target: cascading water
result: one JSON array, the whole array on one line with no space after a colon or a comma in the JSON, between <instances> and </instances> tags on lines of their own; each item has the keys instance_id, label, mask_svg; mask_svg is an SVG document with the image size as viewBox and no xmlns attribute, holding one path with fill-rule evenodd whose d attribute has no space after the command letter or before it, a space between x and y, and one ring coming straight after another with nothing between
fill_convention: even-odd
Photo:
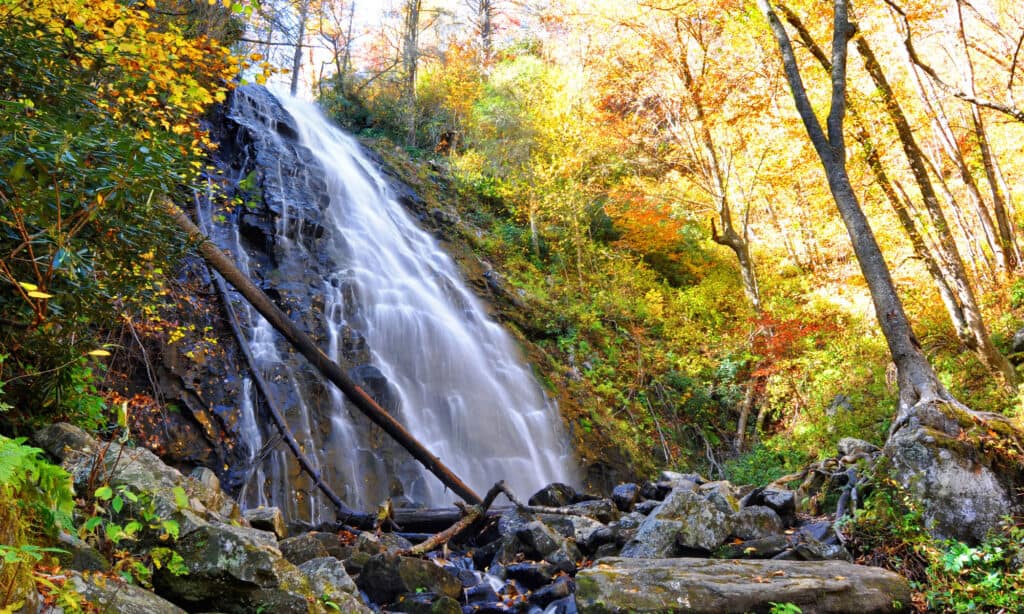
<instances>
[{"instance_id":1,"label":"cascading water","mask_svg":"<svg viewBox=\"0 0 1024 614\"><path fill-rule=\"evenodd\" d=\"M239 126L234 143L222 148L242 151L231 171L258 181L262 209L238 208L236 225L219 225L216 238L235 253L241 268L273 295L282 307L427 447L479 493L501 478L523 497L552 481L575 482L575 469L556 409L543 393L508 333L489 318L478 299L467 289L454 262L410 217L391 187L355 140L331 126L313 105L294 99L275 99L263 89L246 87L236 91L230 117ZM325 386L256 313L239 309L254 358L305 451L318 462L326 481L352 506L371 509L389 495L434 505L450 503L455 497L346 403L334 386ZM269 502L282 508L290 517L320 521L328 510L281 446L274 446L273 427L261 426L251 398L240 421L252 454L252 473L245 494L249 505Z\"/></svg>"}]
</instances>

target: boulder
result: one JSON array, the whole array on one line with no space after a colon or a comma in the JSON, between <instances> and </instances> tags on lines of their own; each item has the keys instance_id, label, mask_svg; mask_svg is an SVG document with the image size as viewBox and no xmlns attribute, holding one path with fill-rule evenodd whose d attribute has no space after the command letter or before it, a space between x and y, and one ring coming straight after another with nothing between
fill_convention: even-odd
<instances>
[{"instance_id":1,"label":"boulder","mask_svg":"<svg viewBox=\"0 0 1024 614\"><path fill-rule=\"evenodd\" d=\"M529 505L533 506L556 507L561 507L569 505L579 500L579 493L572 487L562 483L553 483L546 486L531 496L528 501Z\"/></svg>"},{"instance_id":2,"label":"boulder","mask_svg":"<svg viewBox=\"0 0 1024 614\"><path fill-rule=\"evenodd\" d=\"M117 612L123 614L186 614L185 610L151 592L134 585L102 575L97 575L68 570L67 575L67 583L84 598L101 612Z\"/></svg>"},{"instance_id":3,"label":"boulder","mask_svg":"<svg viewBox=\"0 0 1024 614\"><path fill-rule=\"evenodd\" d=\"M840 457L869 457L873 456L881 451L879 447L866 441L851 437L841 438L837 445L837 450Z\"/></svg>"},{"instance_id":4,"label":"boulder","mask_svg":"<svg viewBox=\"0 0 1024 614\"><path fill-rule=\"evenodd\" d=\"M104 572L109 571L111 565L102 554L94 547L88 544L73 534L63 532L58 535L58 546L61 551L57 555L58 559L65 568L82 572L89 571L97 571Z\"/></svg>"},{"instance_id":5,"label":"boulder","mask_svg":"<svg viewBox=\"0 0 1024 614\"><path fill-rule=\"evenodd\" d=\"M307 597L313 595L309 581L295 566L282 558L272 534L254 529L227 525L206 524L177 540L174 548L183 557L188 574L177 576L165 567L154 572L153 583L159 594L191 610L216 610L226 612L249 612L261 607L277 612L307 613Z\"/></svg>"},{"instance_id":6,"label":"boulder","mask_svg":"<svg viewBox=\"0 0 1024 614\"><path fill-rule=\"evenodd\" d=\"M380 604L388 604L394 602L399 596L421 592L428 592L456 599L462 594L462 583L453 575L429 560L385 554L370 557L356 580L357 586L366 593L373 602Z\"/></svg>"},{"instance_id":7,"label":"boulder","mask_svg":"<svg viewBox=\"0 0 1024 614\"><path fill-rule=\"evenodd\" d=\"M321 541L315 536L308 534L304 534L298 536L282 540L278 543L278 547L285 559L295 565L300 565L311 560L329 556L329 553Z\"/></svg>"},{"instance_id":8,"label":"boulder","mask_svg":"<svg viewBox=\"0 0 1024 614\"><path fill-rule=\"evenodd\" d=\"M282 513L280 509L276 507L262 507L244 510L243 516L253 528L273 532L280 541L288 537L288 530Z\"/></svg>"},{"instance_id":9,"label":"boulder","mask_svg":"<svg viewBox=\"0 0 1024 614\"><path fill-rule=\"evenodd\" d=\"M623 512L630 512L638 500L640 495L640 487L634 483L618 484L612 491L611 499L619 510Z\"/></svg>"},{"instance_id":10,"label":"boulder","mask_svg":"<svg viewBox=\"0 0 1024 614\"><path fill-rule=\"evenodd\" d=\"M151 508L149 512L164 520L173 519L178 523L180 535L184 535L210 521L225 523L240 519L237 505L222 492L216 482L187 477L164 463L148 449L123 447L116 442L99 442L79 428L68 424L53 424L37 431L33 437L50 454L61 461L61 466L71 474L76 488L80 492L88 488L98 467L110 487L116 489L123 487L137 494L147 494ZM179 508L179 499L175 492L176 487L183 489L188 506ZM142 549L155 545L143 535L137 546ZM122 515L126 517L136 513L132 505L125 505Z\"/></svg>"},{"instance_id":11,"label":"boulder","mask_svg":"<svg viewBox=\"0 0 1024 614\"><path fill-rule=\"evenodd\" d=\"M580 571L576 577L576 599L580 612L585 614L642 613L721 613L768 612L772 603L793 603L805 614L840 612L866 614L907 611L911 603L911 593L906 579L893 572L836 561L809 562L761 560L729 561L687 558L647 560L612 558Z\"/></svg>"},{"instance_id":12,"label":"boulder","mask_svg":"<svg viewBox=\"0 0 1024 614\"><path fill-rule=\"evenodd\" d=\"M783 488L761 487L753 490L741 500L741 506L767 506L777 513L785 526L791 526L796 520L796 497L793 491Z\"/></svg>"},{"instance_id":13,"label":"boulder","mask_svg":"<svg viewBox=\"0 0 1024 614\"><path fill-rule=\"evenodd\" d=\"M620 556L630 558L658 558L675 555L678 546L684 550L695 550L709 552L723 543L729 532L726 515L700 495L686 488L673 490L657 508L641 523L634 536L622 549Z\"/></svg>"},{"instance_id":14,"label":"boulder","mask_svg":"<svg viewBox=\"0 0 1024 614\"><path fill-rule=\"evenodd\" d=\"M592 500L582 501L566 506L576 514L594 519L602 523L607 523L616 520L620 514L615 504L609 499L594 499Z\"/></svg>"},{"instance_id":15,"label":"boulder","mask_svg":"<svg viewBox=\"0 0 1024 614\"><path fill-rule=\"evenodd\" d=\"M784 527L781 519L771 508L764 506L749 506L742 509L730 517L731 535L744 540L750 540L763 538L782 533Z\"/></svg>"},{"instance_id":16,"label":"boulder","mask_svg":"<svg viewBox=\"0 0 1024 614\"><path fill-rule=\"evenodd\" d=\"M332 557L325 557L310 560L299 566L299 570L308 578L314 595L318 596L321 602L332 610L331 604L336 607L336 611L355 614L370 614L371 610L364 604L358 596L356 585L346 572L344 566L339 560Z\"/></svg>"},{"instance_id":17,"label":"boulder","mask_svg":"<svg viewBox=\"0 0 1024 614\"><path fill-rule=\"evenodd\" d=\"M459 602L449 597L422 593L406 596L398 603L391 607L391 611L407 614L462 614L463 610Z\"/></svg>"},{"instance_id":18,"label":"boulder","mask_svg":"<svg viewBox=\"0 0 1024 614\"><path fill-rule=\"evenodd\" d=\"M1001 466L997 445L991 445L993 439L1003 439L1019 447L1024 439L1024 433L1005 417L992 414L971 414L966 409L951 402L935 401L915 406L896 421L883 451L891 461L892 476L920 501L926 528L938 539L954 539L974 543L982 541L1004 516L1021 512L1018 490L1024 482L1024 472L1019 465Z\"/></svg>"},{"instance_id":19,"label":"boulder","mask_svg":"<svg viewBox=\"0 0 1024 614\"><path fill-rule=\"evenodd\" d=\"M761 559L774 557L791 547L794 541L786 535L772 535L767 537L745 541L738 543L727 543L715 550L712 556L722 559Z\"/></svg>"}]
</instances>

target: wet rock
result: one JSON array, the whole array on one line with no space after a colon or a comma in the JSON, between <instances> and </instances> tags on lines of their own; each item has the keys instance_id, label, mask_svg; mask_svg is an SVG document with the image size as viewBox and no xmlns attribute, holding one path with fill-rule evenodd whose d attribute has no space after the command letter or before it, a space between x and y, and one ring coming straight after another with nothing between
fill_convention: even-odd
<instances>
[{"instance_id":1,"label":"wet rock","mask_svg":"<svg viewBox=\"0 0 1024 614\"><path fill-rule=\"evenodd\" d=\"M882 450L877 446L861 439L847 437L840 440L837 444L837 450L840 457L850 457L859 456L870 457L880 452Z\"/></svg>"},{"instance_id":2,"label":"wet rock","mask_svg":"<svg viewBox=\"0 0 1024 614\"><path fill-rule=\"evenodd\" d=\"M677 547L687 550L711 551L719 546L726 538L729 530L726 520L726 515L698 494L686 488L674 491L641 523L635 535L623 548L620 556L628 558L657 558L675 555Z\"/></svg>"},{"instance_id":3,"label":"wet rock","mask_svg":"<svg viewBox=\"0 0 1024 614\"><path fill-rule=\"evenodd\" d=\"M581 501L567 506L572 510L582 516L592 518L602 523L608 523L617 519L620 515L616 506L610 499L594 499L596 500Z\"/></svg>"},{"instance_id":4,"label":"wet rock","mask_svg":"<svg viewBox=\"0 0 1024 614\"><path fill-rule=\"evenodd\" d=\"M618 484L612 491L611 498L617 508L623 512L630 512L640 497L640 487L634 483Z\"/></svg>"},{"instance_id":5,"label":"wet rock","mask_svg":"<svg viewBox=\"0 0 1024 614\"><path fill-rule=\"evenodd\" d=\"M771 558L791 547L792 541L787 535L772 535L759 539L755 539L736 544L728 543L720 547L713 552L714 558L729 559L740 559L747 558L758 559Z\"/></svg>"},{"instance_id":6,"label":"wet rock","mask_svg":"<svg viewBox=\"0 0 1024 614\"><path fill-rule=\"evenodd\" d=\"M921 504L925 525L934 537L956 539L972 543L981 542L989 531L997 527L1002 517L1020 513L1022 505L1017 493L1024 481L1024 472L1019 465L1011 467L997 466L993 453L982 449L976 419L951 403L934 402L911 408L906 415L898 418L883 451L891 461L894 478L906 487ZM996 432L997 436L1022 441L1024 433L1004 416L982 414L988 424L984 429Z\"/></svg>"},{"instance_id":7,"label":"wet rock","mask_svg":"<svg viewBox=\"0 0 1024 614\"><path fill-rule=\"evenodd\" d=\"M553 483L546 486L531 496L527 503L532 506L559 507L567 506L579 500L579 495L573 487L562 483Z\"/></svg>"},{"instance_id":8,"label":"wet rock","mask_svg":"<svg viewBox=\"0 0 1024 614\"><path fill-rule=\"evenodd\" d=\"M543 588L532 593L529 600L531 604L546 609L554 602L560 600L565 599L571 596L575 593L576 587L575 583L570 577L562 577L553 583Z\"/></svg>"},{"instance_id":9,"label":"wet rock","mask_svg":"<svg viewBox=\"0 0 1024 614\"><path fill-rule=\"evenodd\" d=\"M831 543L837 540L832 522L826 520L805 522L798 529L800 535L806 539L811 539L826 543Z\"/></svg>"},{"instance_id":10,"label":"wet rock","mask_svg":"<svg viewBox=\"0 0 1024 614\"><path fill-rule=\"evenodd\" d=\"M903 611L910 605L910 590L906 579L893 572L836 561L808 562L782 561L727 561L703 559L634 559L612 558L580 571L576 578L576 600L580 613L671 613L675 612L718 613L768 612L772 603L792 603L808 614L839 612L866 614Z\"/></svg>"},{"instance_id":11,"label":"wet rock","mask_svg":"<svg viewBox=\"0 0 1024 614\"><path fill-rule=\"evenodd\" d=\"M648 501L661 501L671 492L672 488L668 483L646 482L641 486L641 497Z\"/></svg>"},{"instance_id":12,"label":"wet rock","mask_svg":"<svg viewBox=\"0 0 1024 614\"><path fill-rule=\"evenodd\" d=\"M692 483L697 486L704 484L706 480L698 474L692 473L681 473L665 470L660 473L657 481L669 483L674 488L678 488L683 486L687 483Z\"/></svg>"},{"instance_id":13,"label":"wet rock","mask_svg":"<svg viewBox=\"0 0 1024 614\"><path fill-rule=\"evenodd\" d=\"M94 571L104 572L110 569L110 564L102 554L97 549L70 533L61 533L58 537L58 546L63 552L58 553L57 557L63 567L81 572Z\"/></svg>"},{"instance_id":14,"label":"wet rock","mask_svg":"<svg viewBox=\"0 0 1024 614\"><path fill-rule=\"evenodd\" d=\"M731 516L729 520L732 535L744 540L758 539L781 533L784 527L781 519L772 509L765 506L747 506Z\"/></svg>"},{"instance_id":15,"label":"wet rock","mask_svg":"<svg viewBox=\"0 0 1024 614\"><path fill-rule=\"evenodd\" d=\"M78 490L88 489L91 477L97 469L107 476L107 484L114 489L123 487L137 494L148 493L153 512L158 518L177 521L182 536L210 521L226 523L239 518L236 505L219 489L192 477L186 477L160 460L155 454L144 448L124 448L115 442L99 442L79 428L66 424L56 424L45 427L35 434L35 440L49 453L61 461L62 467L70 473ZM154 545L155 536L143 533L135 546L141 549ZM175 491L178 487L183 490L189 503L189 508L181 508ZM129 515L133 512L132 505L126 505L122 514Z\"/></svg>"},{"instance_id":16,"label":"wet rock","mask_svg":"<svg viewBox=\"0 0 1024 614\"><path fill-rule=\"evenodd\" d=\"M462 584L457 578L442 568L430 561L417 558L380 554L370 558L355 581L357 586L366 593L373 602L380 604L388 604L394 602L399 596L425 591L457 599L462 594Z\"/></svg>"},{"instance_id":17,"label":"wet rock","mask_svg":"<svg viewBox=\"0 0 1024 614\"><path fill-rule=\"evenodd\" d=\"M800 559L807 561L838 560L852 562L853 558L851 554L840 544L826 544L813 539L803 537L794 547L794 551Z\"/></svg>"},{"instance_id":18,"label":"wet rock","mask_svg":"<svg viewBox=\"0 0 1024 614\"><path fill-rule=\"evenodd\" d=\"M583 559L577 547L573 542L568 541L542 522L533 520L516 533L516 539L522 547L522 553L528 558L535 560L546 560L557 565L565 571L574 571L576 563Z\"/></svg>"},{"instance_id":19,"label":"wet rock","mask_svg":"<svg viewBox=\"0 0 1024 614\"><path fill-rule=\"evenodd\" d=\"M297 567L309 578L315 593L322 593L328 590L336 592L353 593L357 590L355 583L347 573L339 560L333 557L329 556L308 560Z\"/></svg>"},{"instance_id":20,"label":"wet rock","mask_svg":"<svg viewBox=\"0 0 1024 614\"><path fill-rule=\"evenodd\" d=\"M68 583L71 587L101 612L117 612L123 614L186 614L183 609L149 591L113 578L70 570L66 571Z\"/></svg>"},{"instance_id":21,"label":"wet rock","mask_svg":"<svg viewBox=\"0 0 1024 614\"><path fill-rule=\"evenodd\" d=\"M796 516L796 500L795 493L789 489L760 487L753 490L740 502L743 507L752 506L767 506L777 513L785 526L793 526Z\"/></svg>"},{"instance_id":22,"label":"wet rock","mask_svg":"<svg viewBox=\"0 0 1024 614\"><path fill-rule=\"evenodd\" d=\"M659 500L649 500L639 503L635 506L634 511L638 513L643 515L647 515L651 513L657 507L660 502L660 498ZM665 497L663 495L662 499Z\"/></svg>"},{"instance_id":23,"label":"wet rock","mask_svg":"<svg viewBox=\"0 0 1024 614\"><path fill-rule=\"evenodd\" d=\"M591 518L583 516L547 514L539 514L538 519L566 538L574 539L577 545L586 552L591 552L602 544L615 540L615 532L605 524Z\"/></svg>"},{"instance_id":24,"label":"wet rock","mask_svg":"<svg viewBox=\"0 0 1024 614\"><path fill-rule=\"evenodd\" d=\"M346 558L352 552L344 547L342 544L338 534L318 531L307 533L318 540L324 547L330 556L342 560Z\"/></svg>"},{"instance_id":25,"label":"wet rock","mask_svg":"<svg viewBox=\"0 0 1024 614\"><path fill-rule=\"evenodd\" d=\"M357 593L357 588L354 582L345 570L341 562L333 557L324 557L310 560L299 566L299 570L308 578L312 589L312 594L319 597L321 603L336 605L336 611L355 614L360 613L370 614L371 610L363 604ZM328 609L335 609L328 605Z\"/></svg>"},{"instance_id":26,"label":"wet rock","mask_svg":"<svg viewBox=\"0 0 1024 614\"><path fill-rule=\"evenodd\" d=\"M391 606L390 611L411 614L462 614L463 610L458 601L449 597L421 593L404 596L397 604Z\"/></svg>"},{"instance_id":27,"label":"wet rock","mask_svg":"<svg viewBox=\"0 0 1024 614\"><path fill-rule=\"evenodd\" d=\"M526 562L509 565L505 568L507 578L513 579L521 583L527 588L531 590L535 590L550 583L559 571L557 567L548 562Z\"/></svg>"},{"instance_id":28,"label":"wet rock","mask_svg":"<svg viewBox=\"0 0 1024 614\"><path fill-rule=\"evenodd\" d=\"M544 614L578 614L578 610L575 598L574 596L569 596L549 603L544 610Z\"/></svg>"},{"instance_id":29,"label":"wet rock","mask_svg":"<svg viewBox=\"0 0 1024 614\"><path fill-rule=\"evenodd\" d=\"M208 524L200 527L178 540L173 547L184 559L188 574L176 576L165 567L154 572L153 583L159 594L192 610L206 610L215 609L227 612L250 612L259 606L272 607L274 612L307 613L307 597L311 595L311 588L308 580L295 566L283 559L274 545L273 535L253 529L233 526Z\"/></svg>"},{"instance_id":30,"label":"wet rock","mask_svg":"<svg viewBox=\"0 0 1024 614\"><path fill-rule=\"evenodd\" d=\"M373 554L388 552L394 552L408 550L413 544L407 539L395 533L382 533L378 535L369 531L364 531L359 534L356 543L356 548L361 551Z\"/></svg>"},{"instance_id":31,"label":"wet rock","mask_svg":"<svg viewBox=\"0 0 1024 614\"><path fill-rule=\"evenodd\" d=\"M287 538L288 532L283 515L280 509L276 507L259 507L252 509L248 509L243 512L243 516L249 523L254 528L274 533L279 540Z\"/></svg>"},{"instance_id":32,"label":"wet rock","mask_svg":"<svg viewBox=\"0 0 1024 614\"><path fill-rule=\"evenodd\" d=\"M285 559L295 565L300 565L308 561L329 556L329 554L321 541L314 536L307 534L303 534L298 536L281 540L278 545L281 552Z\"/></svg>"}]
</instances>

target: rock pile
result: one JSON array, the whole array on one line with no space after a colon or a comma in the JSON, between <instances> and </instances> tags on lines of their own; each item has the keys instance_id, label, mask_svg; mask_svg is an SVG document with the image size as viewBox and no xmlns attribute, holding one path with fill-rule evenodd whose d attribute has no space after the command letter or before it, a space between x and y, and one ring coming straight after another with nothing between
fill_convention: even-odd
<instances>
[{"instance_id":1,"label":"rock pile","mask_svg":"<svg viewBox=\"0 0 1024 614\"><path fill-rule=\"evenodd\" d=\"M805 612L891 612L905 610L910 602L909 586L897 573L854 565L827 521L797 520L795 494L787 489L738 487L724 481L706 481L699 475L665 472L653 483L619 485L608 499L582 495L564 484L552 484L531 497L528 503L494 511L464 536L464 542L421 557L408 554L421 535L348 530L302 531L290 537L278 511L269 508L242 513L207 470L185 477L147 451L99 442L73 426L55 425L40 431L35 439L73 475L79 492L85 492L100 477L105 485L148 494L151 510L181 527L176 538L161 543L145 531L127 545L140 555L155 547L169 547L182 558L178 569L166 564L154 571L151 590L122 584L103 574L111 564L87 544L67 535L67 581L85 597L109 612L398 612L444 614L523 612L533 614L569 614L577 612L768 612L771 602L796 604ZM138 512L128 506L112 516L123 520Z\"/></svg>"}]
</instances>

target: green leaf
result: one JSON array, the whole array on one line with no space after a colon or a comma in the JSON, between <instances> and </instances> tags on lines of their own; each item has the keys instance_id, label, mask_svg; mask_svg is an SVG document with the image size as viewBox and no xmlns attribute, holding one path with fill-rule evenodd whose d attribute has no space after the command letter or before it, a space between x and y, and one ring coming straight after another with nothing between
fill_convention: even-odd
<instances>
[{"instance_id":1,"label":"green leaf","mask_svg":"<svg viewBox=\"0 0 1024 614\"><path fill-rule=\"evenodd\" d=\"M105 528L105 533L107 538L111 541L115 543L119 542L123 537L123 529L119 525L113 524L108 524Z\"/></svg>"},{"instance_id":2,"label":"green leaf","mask_svg":"<svg viewBox=\"0 0 1024 614\"><path fill-rule=\"evenodd\" d=\"M94 495L97 500L105 501L110 500L113 495L113 489L108 485L104 485L95 491Z\"/></svg>"},{"instance_id":3,"label":"green leaf","mask_svg":"<svg viewBox=\"0 0 1024 614\"><path fill-rule=\"evenodd\" d=\"M128 536L134 536L142 527L141 523L133 520L129 522L125 525L123 529L124 533Z\"/></svg>"},{"instance_id":4,"label":"green leaf","mask_svg":"<svg viewBox=\"0 0 1024 614\"><path fill-rule=\"evenodd\" d=\"M103 521L102 517L94 517L96 516L90 518L82 525L82 529L87 532L90 532L100 525Z\"/></svg>"},{"instance_id":5,"label":"green leaf","mask_svg":"<svg viewBox=\"0 0 1024 614\"><path fill-rule=\"evenodd\" d=\"M173 492L175 499L176 506L180 509L186 509L190 507L188 497L185 491L182 487L178 486L173 488Z\"/></svg>"},{"instance_id":6,"label":"green leaf","mask_svg":"<svg viewBox=\"0 0 1024 614\"><path fill-rule=\"evenodd\" d=\"M178 522L173 520L165 520L161 522L161 526L166 534L170 535L173 539L177 540L179 536L180 528Z\"/></svg>"}]
</instances>

